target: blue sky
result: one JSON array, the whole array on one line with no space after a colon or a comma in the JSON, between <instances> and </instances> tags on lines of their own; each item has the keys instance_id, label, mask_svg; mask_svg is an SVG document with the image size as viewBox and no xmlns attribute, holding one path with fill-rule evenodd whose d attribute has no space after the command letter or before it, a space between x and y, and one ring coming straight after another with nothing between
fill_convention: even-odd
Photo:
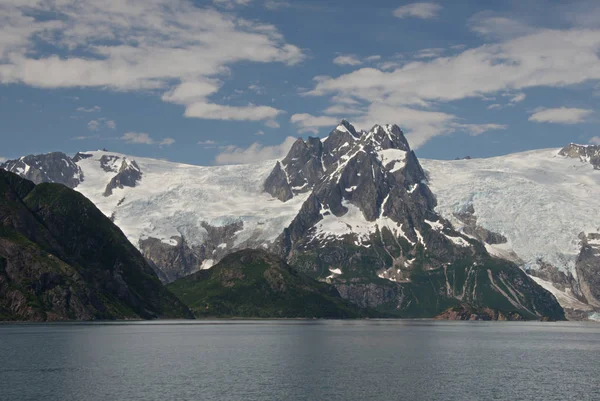
<instances>
[{"instance_id":1,"label":"blue sky","mask_svg":"<svg viewBox=\"0 0 600 401\"><path fill-rule=\"evenodd\" d=\"M0 6L0 158L13 158L26 154L59 150L67 153L102 148L120 152L196 164L241 163L282 156L296 136L325 136L344 117L365 130L377 123L398 123L420 157L449 159L467 155L485 157L532 149L562 146L570 142L599 144L600 62L600 2L587 0L567 2L546 0L514 1L449 1L427 2L328 0L215 0L211 1L161 0L100 1L86 0L36 0L3 0Z\"/></svg>"}]
</instances>

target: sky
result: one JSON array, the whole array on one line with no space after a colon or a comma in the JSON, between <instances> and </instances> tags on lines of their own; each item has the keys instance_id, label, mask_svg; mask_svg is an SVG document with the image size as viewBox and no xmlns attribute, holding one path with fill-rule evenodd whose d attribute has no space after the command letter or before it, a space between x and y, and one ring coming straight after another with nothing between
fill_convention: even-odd
<instances>
[{"instance_id":1,"label":"sky","mask_svg":"<svg viewBox=\"0 0 600 401\"><path fill-rule=\"evenodd\" d=\"M490 157L532 149L561 147L569 143L600 144L600 2L593 0L570 1L534 0L405 2L382 0L206 0L0 0L0 160L53 151L74 152L106 148L110 151L200 165L244 163L282 157L297 137L326 136L342 118L367 131L375 124L398 124L420 158Z\"/></svg>"}]
</instances>

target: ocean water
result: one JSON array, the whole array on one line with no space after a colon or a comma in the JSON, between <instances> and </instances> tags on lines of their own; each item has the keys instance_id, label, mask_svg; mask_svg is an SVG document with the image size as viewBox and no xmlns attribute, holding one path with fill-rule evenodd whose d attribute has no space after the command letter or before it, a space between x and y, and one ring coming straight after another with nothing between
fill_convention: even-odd
<instances>
[{"instance_id":1,"label":"ocean water","mask_svg":"<svg viewBox=\"0 0 600 401\"><path fill-rule=\"evenodd\" d=\"M174 322L19 324L0 324L0 400L94 400L389 400L600 400L600 323L449 322L404 320L350 320L346 321L306 320L250 321L224 320L220 321Z\"/></svg>"}]
</instances>

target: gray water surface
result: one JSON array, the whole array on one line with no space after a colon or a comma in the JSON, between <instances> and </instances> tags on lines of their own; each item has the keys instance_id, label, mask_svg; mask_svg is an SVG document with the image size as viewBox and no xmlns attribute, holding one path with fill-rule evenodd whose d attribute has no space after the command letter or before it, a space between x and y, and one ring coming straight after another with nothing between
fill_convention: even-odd
<instances>
[{"instance_id":1,"label":"gray water surface","mask_svg":"<svg viewBox=\"0 0 600 401\"><path fill-rule=\"evenodd\" d=\"M600 325L581 323L440 322L388 320L355 321L294 320L290 321L234 321L32 324L0 325L0 400L312 400L600 400Z\"/></svg>"}]
</instances>

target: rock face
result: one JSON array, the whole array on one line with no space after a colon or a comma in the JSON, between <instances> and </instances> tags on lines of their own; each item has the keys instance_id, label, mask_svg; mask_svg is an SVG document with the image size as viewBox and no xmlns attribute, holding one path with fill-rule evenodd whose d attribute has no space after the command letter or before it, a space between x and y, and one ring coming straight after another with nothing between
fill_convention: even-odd
<instances>
[{"instance_id":1,"label":"rock face","mask_svg":"<svg viewBox=\"0 0 600 401\"><path fill-rule=\"evenodd\" d=\"M60 184L36 184L5 171L0 171L0 320L65 320L187 318L191 317L189 310L161 284L152 269L116 226L82 195Z\"/></svg>"},{"instance_id":2,"label":"rock face","mask_svg":"<svg viewBox=\"0 0 600 401\"><path fill-rule=\"evenodd\" d=\"M591 164L595 169L600 169L600 146L588 145L580 145L572 143L560 150L559 155L567 157L580 159L583 162L587 162Z\"/></svg>"},{"instance_id":3,"label":"rock face","mask_svg":"<svg viewBox=\"0 0 600 401\"><path fill-rule=\"evenodd\" d=\"M122 162L117 174L110 181L107 185L104 192L104 196L108 196L112 195L113 190L117 188L130 187L135 187L138 182L142 179L142 173L139 167L135 161L131 161L125 158Z\"/></svg>"},{"instance_id":4,"label":"rock face","mask_svg":"<svg viewBox=\"0 0 600 401\"><path fill-rule=\"evenodd\" d=\"M501 234L490 231L482 227L477 224L477 217L473 205L469 205L465 210L455 214L455 216L463 225L462 231L466 234L476 238L481 241L490 245L507 243L506 237Z\"/></svg>"},{"instance_id":5,"label":"rock face","mask_svg":"<svg viewBox=\"0 0 600 401\"><path fill-rule=\"evenodd\" d=\"M581 235L581 251L576 264L576 270L578 278L578 282L581 293L581 295L587 304L593 307L600 312L600 234L594 232L593 234Z\"/></svg>"},{"instance_id":6,"label":"rock face","mask_svg":"<svg viewBox=\"0 0 600 401\"><path fill-rule=\"evenodd\" d=\"M487 308L503 316L519 316L525 319L564 319L563 311L552 296L536 284L513 263L490 257L482 243L455 230L450 223L435 212L436 200L428 187L426 175L400 129L396 125L375 126L368 132L359 132L344 120L319 146L310 137L308 142L297 141L281 165L276 165L272 177L284 168L289 181L281 183L281 187L288 185L295 197L299 190L311 192L298 214L280 238L278 251L291 264L306 274L332 283L343 297L362 307L374 308L383 313L404 317L434 317L453 306L467 304L473 309ZM471 215L473 232L497 242L506 241L502 236L477 228L476 221Z\"/></svg>"},{"instance_id":7,"label":"rock face","mask_svg":"<svg viewBox=\"0 0 600 401\"><path fill-rule=\"evenodd\" d=\"M361 310L355 306L343 300L331 285L317 281L294 270L281 259L262 250L244 250L229 255L209 270L203 270L171 283L168 288L181 298L193 311L197 317L241 317L286 318L299 317L341 318L369 316L369 312Z\"/></svg>"},{"instance_id":8,"label":"rock face","mask_svg":"<svg viewBox=\"0 0 600 401\"><path fill-rule=\"evenodd\" d=\"M265 182L264 186L264 190L272 196L284 202L292 198L294 195L290 187L287 177L287 175L280 162L278 160L275 167Z\"/></svg>"},{"instance_id":9,"label":"rock face","mask_svg":"<svg viewBox=\"0 0 600 401\"><path fill-rule=\"evenodd\" d=\"M83 179L83 174L81 170L70 157L60 152L46 153L48 154L32 155L26 156L16 160L10 160L0 165L0 168L19 175L37 184L44 182L52 182L62 184L74 189Z\"/></svg>"},{"instance_id":10,"label":"rock face","mask_svg":"<svg viewBox=\"0 0 600 401\"><path fill-rule=\"evenodd\" d=\"M155 268L157 274L163 283L169 283L200 270L210 268L218 261L231 252L229 251L233 246L234 237L236 232L243 228L243 224L239 221L219 227L212 226L206 223L201 223L205 233L203 244L197 245L189 244L184 237L174 235L168 243L152 237L140 240L139 247L143 255Z\"/></svg>"}]
</instances>

